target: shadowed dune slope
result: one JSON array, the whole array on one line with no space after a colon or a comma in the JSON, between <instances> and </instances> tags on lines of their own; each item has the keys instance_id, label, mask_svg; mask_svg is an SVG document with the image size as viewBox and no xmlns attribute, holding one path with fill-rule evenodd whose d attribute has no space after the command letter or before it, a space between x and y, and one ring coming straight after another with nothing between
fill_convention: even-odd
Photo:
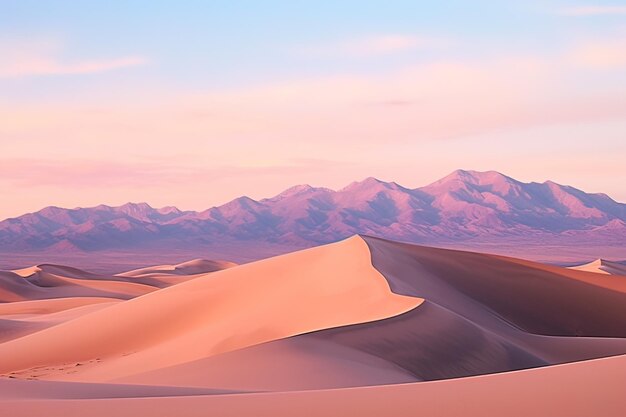
<instances>
[{"instance_id":1,"label":"shadowed dune slope","mask_svg":"<svg viewBox=\"0 0 626 417\"><path fill-rule=\"evenodd\" d=\"M372 256L373 265L386 277L394 293L424 298L488 329L497 330L508 324L530 333L557 336L626 337L626 280L614 280L598 279L598 275L499 256L410 245L370 237L366 237Z\"/></svg>"},{"instance_id":2,"label":"shadowed dune slope","mask_svg":"<svg viewBox=\"0 0 626 417\"><path fill-rule=\"evenodd\" d=\"M173 382L177 385L210 387L217 386L234 389L280 390L330 388L420 381L505 371L547 365L545 361L532 355L438 306L426 302L411 311L388 319L318 331L272 342L120 380L126 382L161 384L166 385ZM626 352L626 342L621 349Z\"/></svg>"},{"instance_id":3,"label":"shadowed dune slope","mask_svg":"<svg viewBox=\"0 0 626 417\"><path fill-rule=\"evenodd\" d=\"M128 398L154 397L165 396L169 397L182 396L223 394L238 393L238 391L226 390L217 390L187 387L144 386L140 385L75 383L71 382L47 381L33 381L7 380L0 380L0 410L2 410L2 400L14 400L18 399L30 401L44 399L83 399Z\"/></svg>"},{"instance_id":4,"label":"shadowed dune slope","mask_svg":"<svg viewBox=\"0 0 626 417\"><path fill-rule=\"evenodd\" d=\"M397 316L377 321L322 330L279 340L125 378L118 381L146 384L228 388L232 389L277 391L334 388L446 379L525 369L626 353L626 339L616 338L556 337L529 334L513 327L507 332L493 332L429 301L425 301L419 307Z\"/></svg>"},{"instance_id":5,"label":"shadowed dune slope","mask_svg":"<svg viewBox=\"0 0 626 417\"><path fill-rule=\"evenodd\" d=\"M25 280L19 275L11 271L0 271L0 303L14 302L40 298L45 298L45 290Z\"/></svg>"},{"instance_id":6,"label":"shadowed dune slope","mask_svg":"<svg viewBox=\"0 0 626 417\"><path fill-rule=\"evenodd\" d=\"M626 404L622 390L626 382L626 355L595 360L514 372L440 381L344 389L226 395L194 394L191 388L152 387L138 386L133 390L126 386L121 390L116 386L104 385L102 389L82 386L69 390L60 382L45 382L46 386L34 386L29 384L43 384L38 381L18 381L9 392L9 399L1 394L13 381L0 381L0 410L14 417L41 415L56 417L87 415L96 417L149 415L153 417L203 417L209 415L218 415L226 417L275 417L299 415L315 416L408 417L416 414L443 417L467 416L552 417L558 416L579 417L599 416L608 417L623 417ZM131 398L125 397L124 392L128 392ZM24 399L24 392L31 393Z\"/></svg>"}]
</instances>

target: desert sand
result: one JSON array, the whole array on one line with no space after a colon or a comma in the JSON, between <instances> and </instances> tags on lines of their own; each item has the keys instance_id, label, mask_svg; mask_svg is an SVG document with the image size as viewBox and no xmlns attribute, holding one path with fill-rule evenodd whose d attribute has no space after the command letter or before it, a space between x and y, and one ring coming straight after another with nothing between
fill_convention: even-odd
<instances>
[{"instance_id":1,"label":"desert sand","mask_svg":"<svg viewBox=\"0 0 626 417\"><path fill-rule=\"evenodd\" d=\"M196 260L176 265L161 265L106 276L54 264L0 272L0 412L16 416L123 415L186 416L379 415L465 415L624 416L626 403L621 392L626 380L626 280L583 269L568 269L513 258L404 244L370 237L355 236L346 240L238 266L224 261Z\"/></svg>"},{"instance_id":2,"label":"desert sand","mask_svg":"<svg viewBox=\"0 0 626 417\"><path fill-rule=\"evenodd\" d=\"M622 263L610 261L602 259L597 259L597 260L584 264L576 266L570 267L570 269L597 273L609 275L615 275L626 276L626 265Z\"/></svg>"}]
</instances>

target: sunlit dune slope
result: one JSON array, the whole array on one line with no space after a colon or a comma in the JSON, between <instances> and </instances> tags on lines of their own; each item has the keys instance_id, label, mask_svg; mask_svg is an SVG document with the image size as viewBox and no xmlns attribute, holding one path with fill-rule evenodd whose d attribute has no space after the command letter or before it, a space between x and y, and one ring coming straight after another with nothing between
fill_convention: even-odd
<instances>
[{"instance_id":1,"label":"sunlit dune slope","mask_svg":"<svg viewBox=\"0 0 626 417\"><path fill-rule=\"evenodd\" d=\"M64 364L91 360L97 364L83 367L77 376L84 380L102 381L194 360L264 342L320 329L376 320L400 314L418 306L422 299L392 294L386 280L372 265L367 245L359 236L342 242L269 259L213 273L106 308L27 336L0 345L0 372L4 373L42 366L51 368L37 375L62 379Z\"/></svg>"},{"instance_id":2,"label":"sunlit dune slope","mask_svg":"<svg viewBox=\"0 0 626 417\"><path fill-rule=\"evenodd\" d=\"M608 275L615 275L626 276L626 265L622 263L610 261L602 259L598 259L589 263L572 267L569 269L575 270L598 273Z\"/></svg>"}]
</instances>

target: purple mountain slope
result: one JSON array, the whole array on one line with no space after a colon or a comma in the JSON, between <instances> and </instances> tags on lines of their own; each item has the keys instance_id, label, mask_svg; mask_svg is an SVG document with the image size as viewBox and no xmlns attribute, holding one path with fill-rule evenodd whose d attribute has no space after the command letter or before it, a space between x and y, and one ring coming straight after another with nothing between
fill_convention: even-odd
<instances>
[{"instance_id":1,"label":"purple mountain slope","mask_svg":"<svg viewBox=\"0 0 626 417\"><path fill-rule=\"evenodd\" d=\"M557 242L594 238L610 245L626 245L626 204L619 203L604 194L590 194L569 186L560 185L550 181L542 183L524 183L494 171L484 172L458 170L436 182L424 187L413 189L369 178L336 191L304 185L295 186L274 197L256 201L247 197L241 197L223 205L199 212L178 210L174 207L155 209L145 203L70 209L51 207L0 222L0 252L125 250L132 248L155 248L173 245L177 248L200 247L218 242L262 242L297 247L304 247L333 241L358 233L425 244L437 244L453 242L509 241L518 239Z\"/></svg>"}]
</instances>

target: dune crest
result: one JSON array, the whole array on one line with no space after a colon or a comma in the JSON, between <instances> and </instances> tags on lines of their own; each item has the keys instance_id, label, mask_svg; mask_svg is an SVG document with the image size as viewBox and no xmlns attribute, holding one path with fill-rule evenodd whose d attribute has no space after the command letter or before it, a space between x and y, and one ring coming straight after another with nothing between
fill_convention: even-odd
<instances>
[{"instance_id":1,"label":"dune crest","mask_svg":"<svg viewBox=\"0 0 626 417\"><path fill-rule=\"evenodd\" d=\"M45 330L0 345L0 372L7 373L40 366L57 365L98 359L98 364L81 368L79 374L64 375L52 369L47 371L52 379L81 377L85 380L103 381L206 357L256 344L325 328L376 320L400 314L418 306L422 299L392 294L385 278L372 266L369 250L362 238L356 236L342 242L293 253L213 273L121 303Z\"/></svg>"},{"instance_id":2,"label":"dune crest","mask_svg":"<svg viewBox=\"0 0 626 417\"><path fill-rule=\"evenodd\" d=\"M568 268L581 271L591 272L608 275L619 275L626 276L626 265L622 263L605 260L600 258L596 260L589 263L571 267Z\"/></svg>"},{"instance_id":3,"label":"dune crest","mask_svg":"<svg viewBox=\"0 0 626 417\"><path fill-rule=\"evenodd\" d=\"M142 277L160 275L194 275L217 271L229 268L238 265L235 263L227 261L199 259L195 259L193 260L174 265L162 265L137 269L118 274L118 276L127 277Z\"/></svg>"}]
</instances>

